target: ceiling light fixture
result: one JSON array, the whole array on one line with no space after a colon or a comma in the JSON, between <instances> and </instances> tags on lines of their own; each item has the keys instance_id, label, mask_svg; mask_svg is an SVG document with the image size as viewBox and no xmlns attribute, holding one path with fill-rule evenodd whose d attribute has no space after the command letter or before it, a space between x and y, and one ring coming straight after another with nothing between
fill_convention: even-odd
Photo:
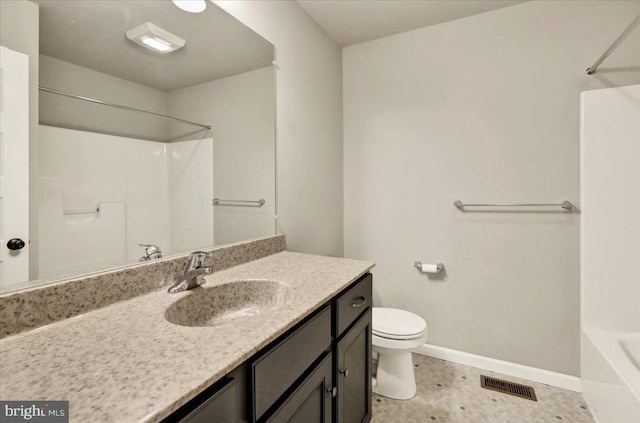
<instances>
[{"instance_id":1,"label":"ceiling light fixture","mask_svg":"<svg viewBox=\"0 0 640 423\"><path fill-rule=\"evenodd\" d=\"M186 43L183 39L149 22L146 23L127 31L126 32L126 37L130 40L151 50L158 53L163 54L169 53L184 47Z\"/></svg>"},{"instance_id":2,"label":"ceiling light fixture","mask_svg":"<svg viewBox=\"0 0 640 423\"><path fill-rule=\"evenodd\" d=\"M185 11L192 13L200 13L206 9L206 5L205 0L172 0L175 5L179 8Z\"/></svg>"}]
</instances>

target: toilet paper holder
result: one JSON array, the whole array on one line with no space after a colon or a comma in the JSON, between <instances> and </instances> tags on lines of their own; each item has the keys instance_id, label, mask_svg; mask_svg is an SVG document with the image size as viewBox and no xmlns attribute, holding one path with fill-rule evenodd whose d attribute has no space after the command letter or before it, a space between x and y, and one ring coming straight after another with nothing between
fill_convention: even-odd
<instances>
[{"instance_id":1,"label":"toilet paper holder","mask_svg":"<svg viewBox=\"0 0 640 423\"><path fill-rule=\"evenodd\" d=\"M439 273L443 271L444 269L444 264L440 262L435 264L436 268L435 273ZM415 262L414 260L414 265L418 270L422 272L423 270L422 268L423 264L421 261L417 260Z\"/></svg>"}]
</instances>

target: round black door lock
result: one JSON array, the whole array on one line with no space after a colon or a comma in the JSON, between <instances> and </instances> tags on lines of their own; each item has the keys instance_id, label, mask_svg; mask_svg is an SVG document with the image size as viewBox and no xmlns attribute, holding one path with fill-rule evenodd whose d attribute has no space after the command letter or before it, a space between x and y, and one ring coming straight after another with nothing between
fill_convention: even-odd
<instances>
[{"instance_id":1,"label":"round black door lock","mask_svg":"<svg viewBox=\"0 0 640 423\"><path fill-rule=\"evenodd\" d=\"M19 250L25 247L25 243L22 239L16 238L12 238L14 239L10 239L7 243L7 248L11 250Z\"/></svg>"}]
</instances>

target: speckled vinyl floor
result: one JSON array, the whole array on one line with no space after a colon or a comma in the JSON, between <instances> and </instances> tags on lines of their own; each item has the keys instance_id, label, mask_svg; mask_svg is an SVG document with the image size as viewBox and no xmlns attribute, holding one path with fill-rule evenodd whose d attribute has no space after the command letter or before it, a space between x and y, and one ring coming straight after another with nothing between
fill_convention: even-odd
<instances>
[{"instance_id":1,"label":"speckled vinyl floor","mask_svg":"<svg viewBox=\"0 0 640 423\"><path fill-rule=\"evenodd\" d=\"M405 423L417 422L468 423L596 423L593 418L582 396L578 393L503 375L420 355L413 354L418 392L413 399L406 401L393 400L373 394L373 403L372 423L400 422ZM480 377L483 374L534 387L537 398L537 402L485 389L480 387Z\"/></svg>"}]
</instances>

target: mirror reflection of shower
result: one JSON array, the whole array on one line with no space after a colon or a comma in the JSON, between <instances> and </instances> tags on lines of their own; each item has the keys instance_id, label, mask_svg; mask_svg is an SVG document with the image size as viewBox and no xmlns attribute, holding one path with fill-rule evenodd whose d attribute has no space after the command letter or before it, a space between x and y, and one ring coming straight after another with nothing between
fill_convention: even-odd
<instances>
[{"instance_id":1,"label":"mirror reflection of shower","mask_svg":"<svg viewBox=\"0 0 640 423\"><path fill-rule=\"evenodd\" d=\"M201 13L187 13L170 2L80 0L76 1L34 0L39 7L39 54L31 63L39 63L39 85L28 89L39 91L37 148L25 160L37 166L37 174L27 182L32 200L21 213L29 217L30 241L23 252L22 275L3 285L4 292L38 284L38 280L68 277L150 260L222 244L273 235L275 231L275 126L274 47L210 1ZM249 201L263 200L259 207L244 207L243 203L215 203L213 199ZM38 29L24 27L25 34Z\"/></svg>"}]
</instances>

